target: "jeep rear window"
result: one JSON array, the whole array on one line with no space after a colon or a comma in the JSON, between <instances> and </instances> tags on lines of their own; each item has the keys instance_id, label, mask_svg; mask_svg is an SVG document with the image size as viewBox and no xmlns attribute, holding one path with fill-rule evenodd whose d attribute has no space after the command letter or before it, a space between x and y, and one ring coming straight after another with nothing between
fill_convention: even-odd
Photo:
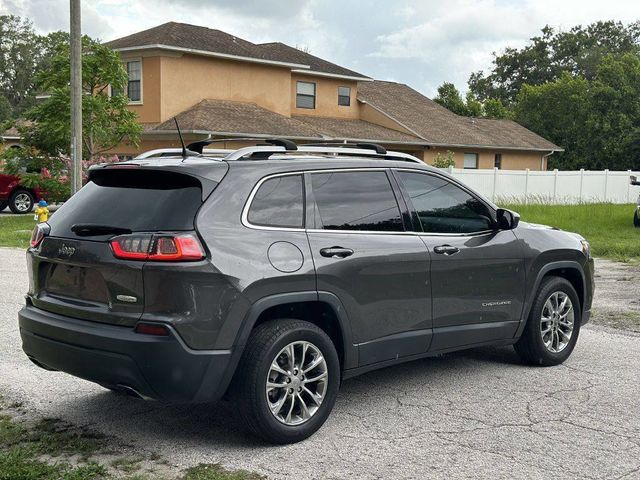
<instances>
[{"instance_id":1,"label":"jeep rear window","mask_svg":"<svg viewBox=\"0 0 640 480\"><path fill-rule=\"evenodd\" d=\"M70 229L75 224L97 224L129 229L134 232L145 231L171 231L194 230L195 215L202 203L202 189L199 181L191 176L171 172L146 170L115 170L96 176L52 215L49 221L52 236L75 236Z\"/></svg>"},{"instance_id":2,"label":"jeep rear window","mask_svg":"<svg viewBox=\"0 0 640 480\"><path fill-rule=\"evenodd\" d=\"M249 210L247 220L254 225L287 228L302 228L304 223L304 207L302 179L302 175L288 175L268 179L261 184L254 197Z\"/></svg>"}]
</instances>

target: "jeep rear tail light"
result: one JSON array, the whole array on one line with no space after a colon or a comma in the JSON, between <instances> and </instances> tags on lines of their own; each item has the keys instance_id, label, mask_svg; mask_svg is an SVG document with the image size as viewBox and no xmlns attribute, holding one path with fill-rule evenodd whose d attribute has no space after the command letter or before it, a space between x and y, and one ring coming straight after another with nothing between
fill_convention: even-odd
<instances>
[{"instance_id":1,"label":"jeep rear tail light","mask_svg":"<svg viewBox=\"0 0 640 480\"><path fill-rule=\"evenodd\" d=\"M157 261L197 261L205 257L205 253L195 233L181 233L179 234L132 234L122 235L112 239L110 243L115 257L130 260Z\"/></svg>"},{"instance_id":2,"label":"jeep rear tail light","mask_svg":"<svg viewBox=\"0 0 640 480\"><path fill-rule=\"evenodd\" d=\"M48 235L50 231L50 226L46 223L40 223L35 226L31 236L30 243L31 247L34 248L38 246L42 241L44 237Z\"/></svg>"}]
</instances>

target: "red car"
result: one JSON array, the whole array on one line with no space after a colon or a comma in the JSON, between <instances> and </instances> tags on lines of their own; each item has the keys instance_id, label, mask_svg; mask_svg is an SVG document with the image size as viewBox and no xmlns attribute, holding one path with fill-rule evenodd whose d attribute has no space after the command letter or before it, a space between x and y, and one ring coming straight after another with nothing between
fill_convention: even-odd
<instances>
[{"instance_id":1,"label":"red car","mask_svg":"<svg viewBox=\"0 0 640 480\"><path fill-rule=\"evenodd\" d=\"M30 213L35 203L41 199L41 192L37 189L28 188L20 184L20 178L16 176L0 173L0 212L8 206L13 213L18 214Z\"/></svg>"}]
</instances>

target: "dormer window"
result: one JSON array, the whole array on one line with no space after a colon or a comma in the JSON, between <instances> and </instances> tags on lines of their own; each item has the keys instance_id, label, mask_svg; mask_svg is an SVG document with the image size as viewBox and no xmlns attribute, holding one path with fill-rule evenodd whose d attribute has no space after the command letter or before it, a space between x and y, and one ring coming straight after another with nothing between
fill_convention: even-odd
<instances>
[{"instance_id":1,"label":"dormer window","mask_svg":"<svg viewBox=\"0 0 640 480\"><path fill-rule=\"evenodd\" d=\"M316 84L312 82L306 82L298 81L296 87L296 107L299 108L311 109L315 109L316 97Z\"/></svg>"},{"instance_id":2,"label":"dormer window","mask_svg":"<svg viewBox=\"0 0 640 480\"><path fill-rule=\"evenodd\" d=\"M338 87L338 105L343 106L350 106L351 87L346 87L340 86L342 87Z\"/></svg>"}]
</instances>

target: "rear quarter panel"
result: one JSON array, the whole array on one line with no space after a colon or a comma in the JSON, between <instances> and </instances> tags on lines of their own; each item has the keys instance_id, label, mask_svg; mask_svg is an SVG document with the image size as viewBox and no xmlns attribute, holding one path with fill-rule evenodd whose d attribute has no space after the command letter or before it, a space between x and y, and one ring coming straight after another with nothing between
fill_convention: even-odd
<instances>
[{"instance_id":1,"label":"rear quarter panel","mask_svg":"<svg viewBox=\"0 0 640 480\"><path fill-rule=\"evenodd\" d=\"M212 270L210 277L215 286L209 293L208 319L203 318L201 322L180 328L180 333L188 344L209 348L224 349L233 347L244 318L253 304L266 297L283 293L316 292L315 271L305 230L287 231L251 228L243 225L241 218L245 204L253 188L261 178L274 171L267 168L257 168L249 163L235 162L210 199L203 205L196 219L197 229L209 251ZM268 249L277 242L286 242L292 251L299 251L299 264L282 271L276 269L269 260L275 252ZM291 171L299 171L293 167Z\"/></svg>"}]
</instances>

